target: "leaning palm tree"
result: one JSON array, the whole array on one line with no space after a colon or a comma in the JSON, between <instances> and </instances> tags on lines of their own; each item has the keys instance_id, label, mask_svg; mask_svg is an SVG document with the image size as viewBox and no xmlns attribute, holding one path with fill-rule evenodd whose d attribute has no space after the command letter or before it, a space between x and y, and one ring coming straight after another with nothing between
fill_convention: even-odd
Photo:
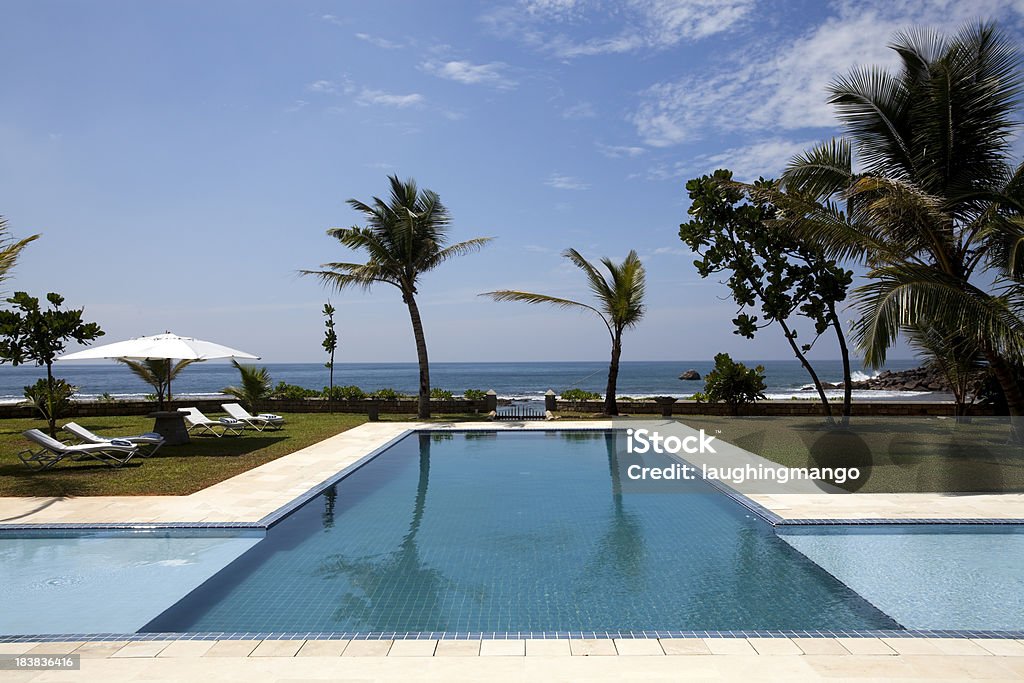
<instances>
[{"instance_id":1,"label":"leaning palm tree","mask_svg":"<svg viewBox=\"0 0 1024 683\"><path fill-rule=\"evenodd\" d=\"M594 265L588 261L575 249L567 249L562 255L583 271L588 281L588 285L598 304L593 306L573 300L541 294L512 290L500 290L481 294L497 301L512 301L536 304L549 304L561 308L576 308L590 311L596 314L606 326L612 342L611 355L605 399L605 414L617 416L616 389L622 345L622 337L625 330L636 326L644 315L645 271L636 251L630 251L622 263L617 264L607 258L600 259L608 273L607 277Z\"/></svg>"},{"instance_id":2,"label":"leaning palm tree","mask_svg":"<svg viewBox=\"0 0 1024 683\"><path fill-rule=\"evenodd\" d=\"M157 397L159 410L163 410L165 401L172 401L171 383L185 367L201 361L197 359L183 359L174 363L169 359L146 359L142 360L116 359L121 363L125 364L137 377L154 388Z\"/></svg>"},{"instance_id":3,"label":"leaning palm tree","mask_svg":"<svg viewBox=\"0 0 1024 683\"><path fill-rule=\"evenodd\" d=\"M272 394L271 377L266 367L259 367L252 365L243 365L232 359L232 364L240 373L240 384L236 386L230 386L222 389L222 393L229 395L239 400L247 410L253 413L258 412L260 408L260 404Z\"/></svg>"},{"instance_id":4,"label":"leaning palm tree","mask_svg":"<svg viewBox=\"0 0 1024 683\"><path fill-rule=\"evenodd\" d=\"M791 228L817 240L831 255L860 259L868 268L869 283L855 290L860 315L853 332L868 364L880 366L898 335L935 327L962 340L964 348L977 348L1004 391L1011 416L1024 416L1024 395L1012 369L1024 362L1024 318L1021 314L1021 216L1024 212L1024 166L1012 158L1021 89L1020 62L1014 44L989 24L967 26L949 38L923 29L899 33L891 45L903 63L899 73L879 68L857 68L832 83L831 98L846 137L823 144L793 159L783 176L783 187L797 193L775 193L769 198L785 211ZM855 172L852 161L855 152L860 168ZM1015 438L1024 438L1018 426Z\"/></svg>"},{"instance_id":5,"label":"leaning palm tree","mask_svg":"<svg viewBox=\"0 0 1024 683\"><path fill-rule=\"evenodd\" d=\"M38 234L19 240L15 240L10 234L7 227L6 220L0 215L0 285L9 278L9 274L15 265L20 254L25 247L31 242L39 237Z\"/></svg>"},{"instance_id":6,"label":"leaning palm tree","mask_svg":"<svg viewBox=\"0 0 1024 683\"><path fill-rule=\"evenodd\" d=\"M374 196L370 205L351 198L347 203L365 216L366 227L332 228L327 233L347 248L366 252L370 259L365 263L334 262L322 264L322 270L302 270L300 274L315 276L325 284L337 290L353 287L369 289L376 283L390 284L399 290L408 309L415 339L419 368L419 396L418 413L420 418L430 418L430 388L428 355L420 312L415 297L419 280L422 275L454 257L477 251L492 238L477 238L445 246L451 217L436 192L426 189L420 190L413 179L402 181L396 176L390 176L391 194L388 202Z\"/></svg>"}]
</instances>

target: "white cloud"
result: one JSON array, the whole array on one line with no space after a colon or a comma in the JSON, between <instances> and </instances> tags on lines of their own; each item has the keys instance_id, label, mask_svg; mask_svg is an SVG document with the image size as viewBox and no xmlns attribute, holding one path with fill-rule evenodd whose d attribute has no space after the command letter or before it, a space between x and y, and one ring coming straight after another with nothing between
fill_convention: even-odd
<instances>
[{"instance_id":1,"label":"white cloud","mask_svg":"<svg viewBox=\"0 0 1024 683\"><path fill-rule=\"evenodd\" d=\"M500 35L514 35L530 46L562 58L669 48L687 40L696 40L729 30L743 20L753 9L756 0L627 0L623 3L612 5L612 11L605 11L600 3L586 3L574 0L521 0L517 6L499 8L484 15L481 19ZM597 26L596 35L581 39L572 38L558 26L587 27Z\"/></svg>"},{"instance_id":2,"label":"white cloud","mask_svg":"<svg viewBox=\"0 0 1024 683\"><path fill-rule=\"evenodd\" d=\"M596 111L590 102L581 102L563 109L561 113L562 118L569 120L578 120L591 118L595 118L597 115Z\"/></svg>"},{"instance_id":3,"label":"white cloud","mask_svg":"<svg viewBox=\"0 0 1024 683\"><path fill-rule=\"evenodd\" d=\"M422 105L426 99L419 93L403 94L394 94L379 90L363 88L354 100L359 106L367 106L376 105L403 108L418 106Z\"/></svg>"},{"instance_id":4,"label":"white cloud","mask_svg":"<svg viewBox=\"0 0 1024 683\"><path fill-rule=\"evenodd\" d=\"M420 67L425 71L435 76L470 85L485 85L502 89L510 89L516 87L516 82L504 75L509 66L502 62L495 62L483 64L474 64L466 60L443 61L425 61Z\"/></svg>"},{"instance_id":5,"label":"white cloud","mask_svg":"<svg viewBox=\"0 0 1024 683\"><path fill-rule=\"evenodd\" d=\"M646 176L648 180L663 181L677 181L711 173L716 170L723 168L731 170L737 180L748 182L763 176L767 178L778 177L792 157L817 144L818 140L791 140L780 138L772 138L748 145L730 148L720 153L699 155L685 160L668 163L664 162L655 165L648 169Z\"/></svg>"},{"instance_id":6,"label":"white cloud","mask_svg":"<svg viewBox=\"0 0 1024 683\"><path fill-rule=\"evenodd\" d=\"M285 111L289 113L293 113L301 110L308 106L309 102L305 100L300 99L293 101L293 104L287 107Z\"/></svg>"},{"instance_id":7,"label":"white cloud","mask_svg":"<svg viewBox=\"0 0 1024 683\"><path fill-rule=\"evenodd\" d=\"M599 142L595 144L602 155L611 158L635 158L644 154L647 150L642 147L634 146L612 145L607 145Z\"/></svg>"},{"instance_id":8,"label":"white cloud","mask_svg":"<svg viewBox=\"0 0 1024 683\"><path fill-rule=\"evenodd\" d=\"M325 14L320 17L322 21L336 25L340 26L344 26L350 22L346 19L332 14Z\"/></svg>"},{"instance_id":9,"label":"white cloud","mask_svg":"<svg viewBox=\"0 0 1024 683\"><path fill-rule=\"evenodd\" d=\"M354 34L357 39L362 40L382 49L400 49L404 47L403 44L383 38L360 32Z\"/></svg>"},{"instance_id":10,"label":"white cloud","mask_svg":"<svg viewBox=\"0 0 1024 683\"><path fill-rule=\"evenodd\" d=\"M317 80L307 85L306 89L311 92L329 94L339 92L339 85L333 81L325 80Z\"/></svg>"},{"instance_id":11,"label":"white cloud","mask_svg":"<svg viewBox=\"0 0 1024 683\"><path fill-rule=\"evenodd\" d=\"M1022 8L1018 0L979 0L969 3L915 0L897 4L882 0L843 0L833 5L835 14L795 39L776 44L750 46L721 60L725 63L717 71L654 84L642 92L642 99L630 118L641 138L650 146L666 147L702 138L709 130L723 131L822 128L837 125L831 108L827 103L827 87L834 77L860 64L894 67L897 63L896 53L887 47L894 31L913 26L931 26L948 33L975 16L1001 16L1005 23L1020 22Z\"/></svg>"},{"instance_id":12,"label":"white cloud","mask_svg":"<svg viewBox=\"0 0 1024 683\"><path fill-rule=\"evenodd\" d=\"M570 190L585 190L589 189L590 185L575 177L556 173L552 173L544 184L555 189Z\"/></svg>"}]
</instances>

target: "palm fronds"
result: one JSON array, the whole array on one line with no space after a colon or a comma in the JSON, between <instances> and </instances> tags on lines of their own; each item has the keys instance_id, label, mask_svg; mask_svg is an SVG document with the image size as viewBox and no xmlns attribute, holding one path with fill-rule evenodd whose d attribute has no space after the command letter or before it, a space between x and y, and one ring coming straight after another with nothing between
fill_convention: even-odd
<instances>
[{"instance_id":1,"label":"palm fronds","mask_svg":"<svg viewBox=\"0 0 1024 683\"><path fill-rule=\"evenodd\" d=\"M251 412L257 412L262 401L266 400L272 392L271 379L268 368L241 364L236 360L232 360L232 365L240 372L240 385L223 388L222 393L229 395L239 400L245 408Z\"/></svg>"},{"instance_id":2,"label":"palm fronds","mask_svg":"<svg viewBox=\"0 0 1024 683\"><path fill-rule=\"evenodd\" d=\"M196 359L184 359L172 364L170 359L146 359L142 360L116 359L140 379L154 388L161 409L165 400L172 401L171 383L185 367L200 361Z\"/></svg>"}]
</instances>

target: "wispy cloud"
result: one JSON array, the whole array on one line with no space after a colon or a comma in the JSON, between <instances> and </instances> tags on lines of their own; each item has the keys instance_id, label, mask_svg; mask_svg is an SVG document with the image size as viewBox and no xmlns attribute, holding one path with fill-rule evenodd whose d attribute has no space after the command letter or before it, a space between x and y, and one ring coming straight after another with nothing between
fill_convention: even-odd
<instances>
[{"instance_id":1,"label":"wispy cloud","mask_svg":"<svg viewBox=\"0 0 1024 683\"><path fill-rule=\"evenodd\" d=\"M395 94L373 89L363 88L355 98L355 102L361 106L368 106L375 105L402 108L414 107L422 105L426 99L420 93L400 94Z\"/></svg>"},{"instance_id":2,"label":"wispy cloud","mask_svg":"<svg viewBox=\"0 0 1024 683\"><path fill-rule=\"evenodd\" d=\"M755 5L755 0L631 0L615 5L615 12L606 12L600 3L587 3L580 0L521 0L516 6L493 9L480 19L500 35L512 35L534 48L564 58L670 48L685 40L696 40L729 30L748 16ZM578 34L581 28L597 27L596 34L585 38L570 37L566 30L569 26Z\"/></svg>"},{"instance_id":3,"label":"wispy cloud","mask_svg":"<svg viewBox=\"0 0 1024 683\"><path fill-rule=\"evenodd\" d=\"M778 177L792 157L807 149L816 143L814 139L800 140L792 140L781 138L772 138L747 145L730 148L720 153L699 155L686 160L657 164L648 169L647 179L659 181L674 181L711 173L715 170L725 168L731 170L737 180L747 182L755 180L759 177Z\"/></svg>"},{"instance_id":4,"label":"wispy cloud","mask_svg":"<svg viewBox=\"0 0 1024 683\"><path fill-rule=\"evenodd\" d=\"M600 153L609 158L635 158L644 154L647 150L643 147L618 145L607 145L597 141L596 145Z\"/></svg>"},{"instance_id":5,"label":"wispy cloud","mask_svg":"<svg viewBox=\"0 0 1024 683\"><path fill-rule=\"evenodd\" d=\"M833 5L836 13L795 39L772 44L767 43L724 56L719 70L657 83L642 91L640 103L629 117L640 137L650 146L665 147L698 140L711 131L724 132L766 130L790 130L833 127L837 122L827 101L827 86L833 78L859 63L894 68L898 56L887 47L893 31L912 26L932 26L947 32L976 16L1002 16L1008 21L1020 21L1022 7L1013 0L979 0L973 3L921 2L892 3L887 0L841 0Z\"/></svg>"},{"instance_id":6,"label":"wispy cloud","mask_svg":"<svg viewBox=\"0 0 1024 683\"><path fill-rule=\"evenodd\" d=\"M482 64L474 64L465 60L455 60L451 61L428 61L421 64L421 69L435 76L469 85L483 85L503 89L513 89L518 84L507 76L508 65L502 62L494 62Z\"/></svg>"},{"instance_id":7,"label":"wispy cloud","mask_svg":"<svg viewBox=\"0 0 1024 683\"><path fill-rule=\"evenodd\" d=\"M590 188L589 184L575 177L556 173L552 173L545 182L545 185L556 189L567 190L586 190Z\"/></svg>"},{"instance_id":8,"label":"wispy cloud","mask_svg":"<svg viewBox=\"0 0 1024 683\"><path fill-rule=\"evenodd\" d=\"M298 99L293 102L294 103L284 110L289 113L293 113L301 110L308 106L309 102L301 99Z\"/></svg>"},{"instance_id":9,"label":"wispy cloud","mask_svg":"<svg viewBox=\"0 0 1024 683\"><path fill-rule=\"evenodd\" d=\"M595 118L597 113L593 105L589 102L580 102L563 109L561 115L563 119L572 120L577 120Z\"/></svg>"},{"instance_id":10,"label":"wispy cloud","mask_svg":"<svg viewBox=\"0 0 1024 683\"><path fill-rule=\"evenodd\" d=\"M390 50L400 49L405 46L401 43L396 42L383 38L360 32L354 34L357 39L367 42L377 47Z\"/></svg>"},{"instance_id":11,"label":"wispy cloud","mask_svg":"<svg viewBox=\"0 0 1024 683\"><path fill-rule=\"evenodd\" d=\"M322 21L333 24L339 26L344 26L348 24L350 20L331 14L325 14L320 17Z\"/></svg>"}]
</instances>

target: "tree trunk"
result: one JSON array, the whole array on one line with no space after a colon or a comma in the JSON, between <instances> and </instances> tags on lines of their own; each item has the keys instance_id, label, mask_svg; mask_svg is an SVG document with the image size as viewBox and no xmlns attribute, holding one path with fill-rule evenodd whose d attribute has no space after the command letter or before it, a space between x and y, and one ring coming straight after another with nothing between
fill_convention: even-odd
<instances>
[{"instance_id":1,"label":"tree trunk","mask_svg":"<svg viewBox=\"0 0 1024 683\"><path fill-rule=\"evenodd\" d=\"M825 415L829 424L834 424L831 406L824 392L824 390L816 373L804 354L801 351L792 334L790 329L783 319L777 319L784 332L784 334L793 351L811 378L824 408Z\"/></svg>"},{"instance_id":2,"label":"tree trunk","mask_svg":"<svg viewBox=\"0 0 1024 683\"><path fill-rule=\"evenodd\" d=\"M616 394L617 377L619 369L619 364L621 353L621 342L622 330L616 330L614 335L605 398L605 407L604 411L606 415L614 416L618 416Z\"/></svg>"},{"instance_id":3,"label":"tree trunk","mask_svg":"<svg viewBox=\"0 0 1024 683\"><path fill-rule=\"evenodd\" d=\"M422 323L417 304L416 304L413 293L409 292L402 295L409 309L416 345L419 368L418 418L427 419L431 418L430 398L429 362Z\"/></svg>"},{"instance_id":4,"label":"tree trunk","mask_svg":"<svg viewBox=\"0 0 1024 683\"><path fill-rule=\"evenodd\" d=\"M1012 368L998 353L986 348L983 352L994 375L1002 388L1007 403L1010 420L1010 442L1017 444L1024 443L1024 395L1021 388L1017 383Z\"/></svg>"},{"instance_id":5,"label":"tree trunk","mask_svg":"<svg viewBox=\"0 0 1024 683\"><path fill-rule=\"evenodd\" d=\"M54 378L52 374L52 367L50 363L46 363L47 373L47 396L44 398L47 406L47 419L49 435L53 438L57 438L54 392Z\"/></svg>"},{"instance_id":6,"label":"tree trunk","mask_svg":"<svg viewBox=\"0 0 1024 683\"><path fill-rule=\"evenodd\" d=\"M849 351L841 323L835 310L834 304L829 304L829 310L830 318L836 333L843 363L843 375L844 389L842 415L842 424L844 427L849 425L852 408L852 381Z\"/></svg>"}]
</instances>

